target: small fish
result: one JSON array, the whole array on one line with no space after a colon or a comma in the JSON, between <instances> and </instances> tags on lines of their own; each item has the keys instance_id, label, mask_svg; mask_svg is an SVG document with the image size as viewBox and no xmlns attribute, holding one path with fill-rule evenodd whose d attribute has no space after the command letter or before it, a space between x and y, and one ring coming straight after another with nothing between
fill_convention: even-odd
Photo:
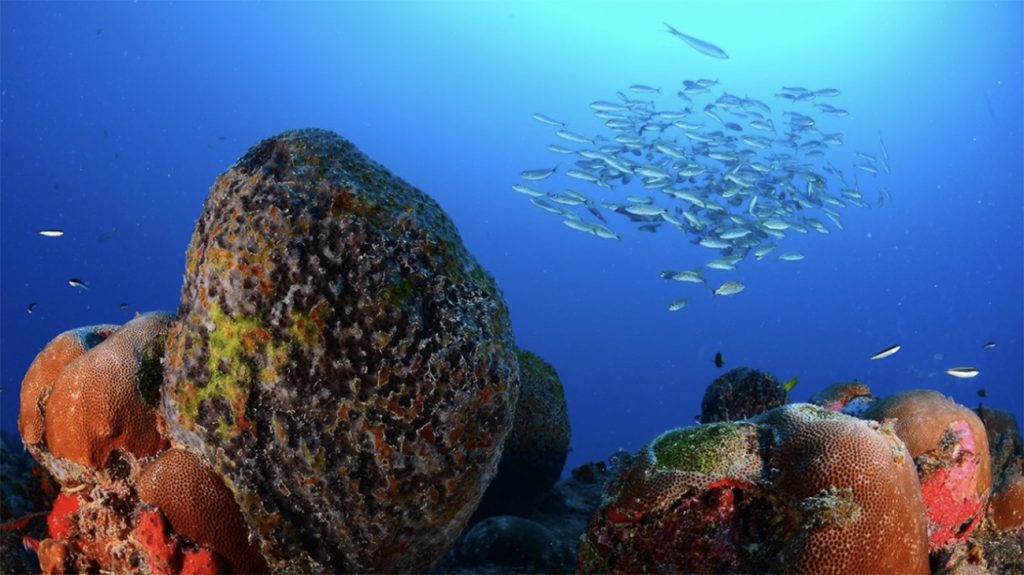
<instances>
[{"instance_id":1,"label":"small fish","mask_svg":"<svg viewBox=\"0 0 1024 575\"><path fill-rule=\"evenodd\" d=\"M535 113L532 117L537 121L544 124L548 125L557 126L561 127L565 125L564 123L553 119L543 114L539 113Z\"/></svg>"},{"instance_id":2,"label":"small fish","mask_svg":"<svg viewBox=\"0 0 1024 575\"><path fill-rule=\"evenodd\" d=\"M60 237L64 235L64 230L58 229L43 229L38 232L40 236L49 237Z\"/></svg>"},{"instance_id":3,"label":"small fish","mask_svg":"<svg viewBox=\"0 0 1024 575\"><path fill-rule=\"evenodd\" d=\"M977 391L977 395L980 397L985 398L987 397L987 390L984 388L979 388Z\"/></svg>"},{"instance_id":4,"label":"small fish","mask_svg":"<svg viewBox=\"0 0 1024 575\"><path fill-rule=\"evenodd\" d=\"M716 352L716 354L714 358L714 363L716 367L721 368L724 364L724 360L722 355L721 352Z\"/></svg>"},{"instance_id":5,"label":"small fish","mask_svg":"<svg viewBox=\"0 0 1024 575\"><path fill-rule=\"evenodd\" d=\"M119 304L119 309L124 310L128 309L128 307L129 307L127 302L123 302Z\"/></svg>"},{"instance_id":6,"label":"small fish","mask_svg":"<svg viewBox=\"0 0 1024 575\"><path fill-rule=\"evenodd\" d=\"M995 341L988 341L990 342L985 343L983 347L984 350L988 350L993 349L997 346Z\"/></svg>"},{"instance_id":7,"label":"small fish","mask_svg":"<svg viewBox=\"0 0 1024 575\"><path fill-rule=\"evenodd\" d=\"M728 59L728 55L720 48L710 43L691 36L683 34L667 23L665 23L669 33L679 38L696 50L706 55L717 58L724 59Z\"/></svg>"},{"instance_id":8,"label":"small fish","mask_svg":"<svg viewBox=\"0 0 1024 575\"><path fill-rule=\"evenodd\" d=\"M85 281L79 278L72 278L68 280L68 284L73 287L80 289L86 292L89 288Z\"/></svg>"},{"instance_id":9,"label":"small fish","mask_svg":"<svg viewBox=\"0 0 1024 575\"><path fill-rule=\"evenodd\" d=\"M673 312L679 310L683 308L687 305L688 301L686 298L681 298L676 300L671 303L668 309Z\"/></svg>"},{"instance_id":10,"label":"small fish","mask_svg":"<svg viewBox=\"0 0 1024 575\"><path fill-rule=\"evenodd\" d=\"M891 356L897 352L901 349L901 345L895 344L884 349L875 354L868 359L872 360L876 360L885 358Z\"/></svg>"},{"instance_id":11,"label":"small fish","mask_svg":"<svg viewBox=\"0 0 1024 575\"><path fill-rule=\"evenodd\" d=\"M557 168L523 170L520 174L520 177L529 181L540 181L549 177L555 173Z\"/></svg>"},{"instance_id":12,"label":"small fish","mask_svg":"<svg viewBox=\"0 0 1024 575\"><path fill-rule=\"evenodd\" d=\"M946 373L951 376L958 378L965 379L976 377L980 373L979 369L972 367L955 367L946 370Z\"/></svg>"},{"instance_id":13,"label":"small fish","mask_svg":"<svg viewBox=\"0 0 1024 575\"><path fill-rule=\"evenodd\" d=\"M778 256L778 259L784 261L799 261L804 259L804 255L798 252L786 252Z\"/></svg>"},{"instance_id":14,"label":"small fish","mask_svg":"<svg viewBox=\"0 0 1024 575\"><path fill-rule=\"evenodd\" d=\"M660 88L651 87L646 85L636 84L629 87L630 91L637 93L660 93Z\"/></svg>"},{"instance_id":15,"label":"small fish","mask_svg":"<svg viewBox=\"0 0 1024 575\"><path fill-rule=\"evenodd\" d=\"M546 195L545 193L535 189L527 185L519 184L514 184L512 187L513 190L519 193L532 197L541 197Z\"/></svg>"},{"instance_id":16,"label":"small fish","mask_svg":"<svg viewBox=\"0 0 1024 575\"><path fill-rule=\"evenodd\" d=\"M31 302L27 307L27 313L31 315L34 311L35 307L37 306L37 302Z\"/></svg>"},{"instance_id":17,"label":"small fish","mask_svg":"<svg viewBox=\"0 0 1024 575\"><path fill-rule=\"evenodd\" d=\"M738 281L732 280L724 282L724 283L713 291L713 295L719 295L724 296L737 294L741 292L745 289L745 285Z\"/></svg>"},{"instance_id":18,"label":"small fish","mask_svg":"<svg viewBox=\"0 0 1024 575\"><path fill-rule=\"evenodd\" d=\"M797 385L798 379L797 377L793 377L782 385L785 390L789 392Z\"/></svg>"},{"instance_id":19,"label":"small fish","mask_svg":"<svg viewBox=\"0 0 1024 575\"><path fill-rule=\"evenodd\" d=\"M119 229L115 227L104 231L97 237L97 243L103 243L115 237L119 234Z\"/></svg>"}]
</instances>

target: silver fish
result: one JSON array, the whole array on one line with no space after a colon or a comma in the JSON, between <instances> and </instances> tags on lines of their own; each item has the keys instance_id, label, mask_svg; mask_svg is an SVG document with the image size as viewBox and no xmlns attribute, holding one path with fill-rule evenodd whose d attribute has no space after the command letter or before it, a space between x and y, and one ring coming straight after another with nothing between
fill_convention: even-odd
<instances>
[{"instance_id":1,"label":"silver fish","mask_svg":"<svg viewBox=\"0 0 1024 575\"><path fill-rule=\"evenodd\" d=\"M873 355L868 359L872 360L876 360L885 358L890 356L896 353L901 349L901 345L895 344L884 349Z\"/></svg>"},{"instance_id":2,"label":"silver fish","mask_svg":"<svg viewBox=\"0 0 1024 575\"><path fill-rule=\"evenodd\" d=\"M564 126L565 123L553 119L543 114L539 113L535 113L532 117L537 121L544 124L555 126Z\"/></svg>"},{"instance_id":3,"label":"silver fish","mask_svg":"<svg viewBox=\"0 0 1024 575\"><path fill-rule=\"evenodd\" d=\"M738 281L732 280L724 282L724 283L713 291L713 294L722 296L738 294L745 289L745 285Z\"/></svg>"},{"instance_id":4,"label":"silver fish","mask_svg":"<svg viewBox=\"0 0 1024 575\"><path fill-rule=\"evenodd\" d=\"M72 287L80 289L86 292L89 288L85 281L79 278L72 278L68 280L68 284Z\"/></svg>"},{"instance_id":5,"label":"silver fish","mask_svg":"<svg viewBox=\"0 0 1024 575\"><path fill-rule=\"evenodd\" d=\"M59 237L63 236L65 232L59 229L43 229L38 232L40 236L49 237Z\"/></svg>"},{"instance_id":6,"label":"silver fish","mask_svg":"<svg viewBox=\"0 0 1024 575\"><path fill-rule=\"evenodd\" d=\"M557 168L523 170L520 174L520 177L529 181L540 181L546 179L555 173Z\"/></svg>"},{"instance_id":7,"label":"silver fish","mask_svg":"<svg viewBox=\"0 0 1024 575\"><path fill-rule=\"evenodd\" d=\"M685 42L697 51L709 56L722 59L728 59L728 55L720 48L710 43L691 36L683 34L667 23L665 23L669 33Z\"/></svg>"},{"instance_id":8,"label":"silver fish","mask_svg":"<svg viewBox=\"0 0 1024 575\"><path fill-rule=\"evenodd\" d=\"M799 261L804 259L804 255L798 252L786 252L779 255L777 259L784 261Z\"/></svg>"},{"instance_id":9,"label":"silver fish","mask_svg":"<svg viewBox=\"0 0 1024 575\"><path fill-rule=\"evenodd\" d=\"M688 301L686 298L681 298L674 301L670 304L668 309L673 312L681 309L687 305Z\"/></svg>"},{"instance_id":10,"label":"silver fish","mask_svg":"<svg viewBox=\"0 0 1024 575\"><path fill-rule=\"evenodd\" d=\"M956 367L947 369L945 373L956 378L966 379L975 377L981 373L979 369L972 367Z\"/></svg>"}]
</instances>

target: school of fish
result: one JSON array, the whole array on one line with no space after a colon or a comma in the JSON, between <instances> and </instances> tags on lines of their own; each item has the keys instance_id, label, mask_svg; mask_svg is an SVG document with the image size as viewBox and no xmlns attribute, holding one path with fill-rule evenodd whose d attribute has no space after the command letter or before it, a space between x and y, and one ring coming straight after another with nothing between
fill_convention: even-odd
<instances>
[{"instance_id":1,"label":"school of fish","mask_svg":"<svg viewBox=\"0 0 1024 575\"><path fill-rule=\"evenodd\" d=\"M782 86L771 105L762 100L733 94L720 88L717 79L686 80L671 90L635 83L611 99L591 102L594 117L604 124L600 134L589 135L553 117L537 112L532 118L551 129L555 141L547 149L561 158L558 162L522 171L513 190L526 196L533 205L560 218L566 227L602 239L619 240L608 217L624 218L646 232L668 229L711 251L707 261L689 270L667 270L660 275L669 280L707 285L704 269L731 271L751 255L758 261L769 257L789 233L830 233L832 229L843 230L843 208L870 208L869 193L879 208L892 199L889 191L875 180L891 172L888 152L879 133L877 150L845 155L853 161L837 166L844 142L841 124L851 113L830 103L841 96L839 89ZM670 33L708 56L727 59L724 51L714 45L682 34L667 24ZM711 289L715 296L735 295L746 288L739 280L729 280ZM803 261L803 253L780 250L774 258L784 262ZM687 300L680 298L668 305L670 311L682 310Z\"/></svg>"}]
</instances>

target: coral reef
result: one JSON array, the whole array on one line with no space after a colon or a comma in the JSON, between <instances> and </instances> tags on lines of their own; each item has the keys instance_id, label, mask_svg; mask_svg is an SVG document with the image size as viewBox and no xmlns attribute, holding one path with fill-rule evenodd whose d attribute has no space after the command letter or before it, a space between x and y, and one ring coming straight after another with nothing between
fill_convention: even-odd
<instances>
[{"instance_id":1,"label":"coral reef","mask_svg":"<svg viewBox=\"0 0 1024 575\"><path fill-rule=\"evenodd\" d=\"M992 484L989 448L985 427L973 411L932 390L909 390L879 400L864 415L877 421L893 420L895 432L906 445L916 464L927 511L931 551L966 540L982 518Z\"/></svg>"},{"instance_id":2,"label":"coral reef","mask_svg":"<svg viewBox=\"0 0 1024 575\"><path fill-rule=\"evenodd\" d=\"M666 432L649 444L611 486L607 503L595 514L579 549L580 572L761 572L824 573L877 572L928 573L928 561L924 511L912 461L890 429L807 404L784 405L746 422L716 423Z\"/></svg>"},{"instance_id":3,"label":"coral reef","mask_svg":"<svg viewBox=\"0 0 1024 575\"><path fill-rule=\"evenodd\" d=\"M569 420L562 385L554 368L535 354L520 348L517 353L520 367L520 393L516 406L513 428L506 440L497 472L475 512L474 519L498 515L512 515L527 516L534 510L541 498L559 478L568 453L570 438Z\"/></svg>"},{"instance_id":4,"label":"coral reef","mask_svg":"<svg viewBox=\"0 0 1024 575\"><path fill-rule=\"evenodd\" d=\"M352 144L329 131L290 131L260 142L216 181L205 204L189 247L178 322L168 335L163 410L173 440L208 459L232 491L273 570L311 572L417 571L432 563L446 551L462 529L495 471L501 447L511 426L518 381L518 367L505 303L493 280L464 249L454 225L434 201L359 152Z\"/></svg>"},{"instance_id":5,"label":"coral reef","mask_svg":"<svg viewBox=\"0 0 1024 575\"><path fill-rule=\"evenodd\" d=\"M740 420L754 416L784 404L787 400L787 390L771 375L760 370L745 368L738 368L729 371L714 381L706 390L701 405L700 423Z\"/></svg>"},{"instance_id":6,"label":"coral reef","mask_svg":"<svg viewBox=\"0 0 1024 575\"><path fill-rule=\"evenodd\" d=\"M861 416L876 399L871 393L870 387L860 381L854 380L847 382L843 382L832 384L811 396L807 402L833 411L837 411L856 416Z\"/></svg>"}]
</instances>

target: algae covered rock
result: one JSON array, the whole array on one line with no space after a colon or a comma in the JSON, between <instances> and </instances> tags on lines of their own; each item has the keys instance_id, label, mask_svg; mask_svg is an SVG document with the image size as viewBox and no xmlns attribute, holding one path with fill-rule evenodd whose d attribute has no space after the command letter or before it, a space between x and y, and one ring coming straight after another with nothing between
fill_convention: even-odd
<instances>
[{"instance_id":1,"label":"algae covered rock","mask_svg":"<svg viewBox=\"0 0 1024 575\"><path fill-rule=\"evenodd\" d=\"M544 495L559 478L568 454L570 439L570 428L563 388L557 373L552 366L533 353L520 349L517 353L520 367L520 393L516 406L513 428L505 442L503 453L496 476L488 488L475 514L479 518L506 514L528 516L536 507Z\"/></svg>"},{"instance_id":2,"label":"algae covered rock","mask_svg":"<svg viewBox=\"0 0 1024 575\"><path fill-rule=\"evenodd\" d=\"M912 459L891 429L807 404L790 404L745 421L713 423L666 432L646 446L610 487L605 503L593 517L579 549L579 571L585 573L693 572L698 573L928 573L927 535L924 508Z\"/></svg>"},{"instance_id":3,"label":"algae covered rock","mask_svg":"<svg viewBox=\"0 0 1024 575\"><path fill-rule=\"evenodd\" d=\"M320 130L289 131L259 143L216 181L208 197L189 247L178 322L168 335L162 412L174 441L203 456L226 481L273 571L311 572L417 571L434 562L456 539L489 482L511 423L518 385L518 369L506 306L493 280L466 251L453 224L434 201L371 160L338 135Z\"/></svg>"}]
</instances>

